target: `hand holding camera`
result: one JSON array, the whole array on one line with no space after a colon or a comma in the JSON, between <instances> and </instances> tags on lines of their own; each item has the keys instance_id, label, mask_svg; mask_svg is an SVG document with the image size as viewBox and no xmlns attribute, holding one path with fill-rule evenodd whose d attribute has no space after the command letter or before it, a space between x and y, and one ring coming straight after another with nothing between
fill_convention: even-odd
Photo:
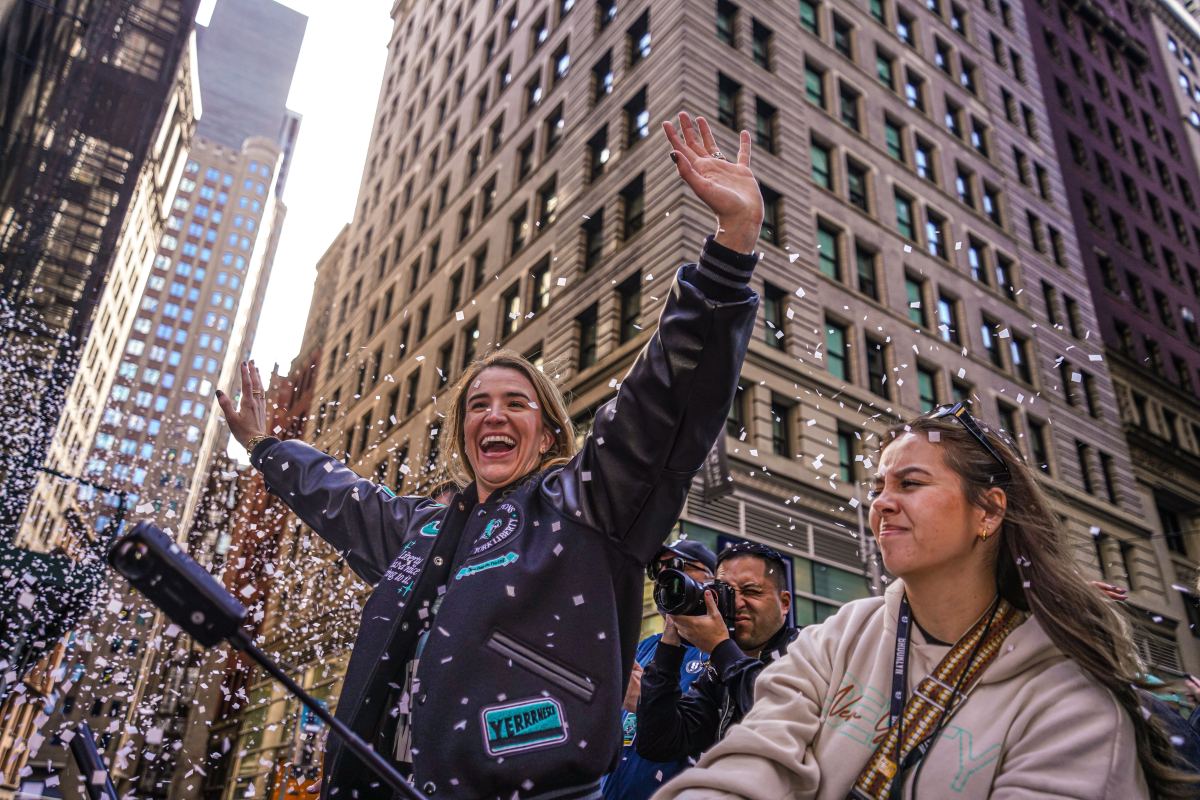
<instances>
[{"instance_id":1,"label":"hand holding camera","mask_svg":"<svg viewBox=\"0 0 1200 800\"><path fill-rule=\"evenodd\" d=\"M720 608L717 594L715 588L708 588L704 594L705 612L700 614L694 613L668 616L668 620L677 630L680 637L709 655L720 643L729 638L729 625Z\"/></svg>"}]
</instances>

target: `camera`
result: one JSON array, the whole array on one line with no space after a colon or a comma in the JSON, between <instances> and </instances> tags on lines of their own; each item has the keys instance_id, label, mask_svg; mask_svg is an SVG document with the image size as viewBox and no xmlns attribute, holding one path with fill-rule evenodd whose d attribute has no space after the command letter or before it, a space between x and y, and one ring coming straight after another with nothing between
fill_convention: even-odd
<instances>
[{"instance_id":1,"label":"camera","mask_svg":"<svg viewBox=\"0 0 1200 800\"><path fill-rule=\"evenodd\" d=\"M711 590L715 595L717 607L727 626L733 627L736 610L736 600L733 586L721 580L714 580L703 585L679 569L669 568L661 571L655 579L653 595L659 611L665 614L684 616L699 616L707 613L705 598L705 592Z\"/></svg>"}]
</instances>

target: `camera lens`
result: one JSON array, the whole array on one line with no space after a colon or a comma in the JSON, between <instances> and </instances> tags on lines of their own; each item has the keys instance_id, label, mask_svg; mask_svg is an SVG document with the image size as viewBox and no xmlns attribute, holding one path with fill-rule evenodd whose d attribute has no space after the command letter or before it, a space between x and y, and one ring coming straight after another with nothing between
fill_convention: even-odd
<instances>
[{"instance_id":1,"label":"camera lens","mask_svg":"<svg viewBox=\"0 0 1200 800\"><path fill-rule=\"evenodd\" d=\"M655 584L654 598L657 605L663 613L678 615L692 615L705 613L704 588L693 579L681 571L673 569L662 570Z\"/></svg>"}]
</instances>

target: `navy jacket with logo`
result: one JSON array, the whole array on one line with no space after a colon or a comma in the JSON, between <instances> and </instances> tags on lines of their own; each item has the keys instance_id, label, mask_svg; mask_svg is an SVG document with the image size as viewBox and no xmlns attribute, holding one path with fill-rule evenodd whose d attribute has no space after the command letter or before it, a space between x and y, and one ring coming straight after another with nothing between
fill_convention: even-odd
<instances>
[{"instance_id":1,"label":"navy jacket with logo","mask_svg":"<svg viewBox=\"0 0 1200 800\"><path fill-rule=\"evenodd\" d=\"M462 534L430 633L420 656L411 721L414 784L428 793L455 798L542 797L564 800L596 794L600 777L614 766L621 748L619 718L642 615L643 570L676 521L690 484L723 427L754 324L758 298L748 286L756 260L707 241L699 262L680 268L653 335L623 380L616 397L597 411L592 433L571 463L533 475L477 504L473 485L443 506L424 498L398 497L358 476L331 457L297 441L265 440L251 455L270 489L288 503L301 519L342 552L352 570L375 587L365 605L337 707L336 715L383 753L393 753L394 703L416 645L416 632L431 610L405 600L431 590L420 578L439 536ZM323 797L379 798L391 795L361 762L331 739L325 756Z\"/></svg>"}]
</instances>

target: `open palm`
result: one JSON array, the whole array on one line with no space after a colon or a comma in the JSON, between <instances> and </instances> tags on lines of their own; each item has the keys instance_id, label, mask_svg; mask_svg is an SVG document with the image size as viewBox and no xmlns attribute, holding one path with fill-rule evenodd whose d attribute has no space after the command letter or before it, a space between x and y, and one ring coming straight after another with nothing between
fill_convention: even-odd
<instances>
[{"instance_id":1,"label":"open palm","mask_svg":"<svg viewBox=\"0 0 1200 800\"><path fill-rule=\"evenodd\" d=\"M687 113L679 113L679 130L670 122L663 122L664 131L674 151L674 159L680 175L700 200L713 210L718 219L718 242L740 252L750 252L756 243L763 218L764 207L760 188L751 168L751 138L748 131L742 130L736 161L729 161L721 154L707 121L700 116L694 123Z\"/></svg>"}]
</instances>

